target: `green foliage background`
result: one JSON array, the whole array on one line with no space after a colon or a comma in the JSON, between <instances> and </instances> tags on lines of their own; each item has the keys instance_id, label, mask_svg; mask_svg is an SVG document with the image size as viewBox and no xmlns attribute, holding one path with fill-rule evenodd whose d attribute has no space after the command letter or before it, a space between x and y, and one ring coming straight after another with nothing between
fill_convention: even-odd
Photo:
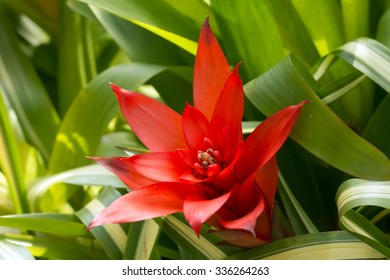
<instances>
[{"instance_id":1,"label":"green foliage background","mask_svg":"<svg viewBox=\"0 0 390 280\"><path fill-rule=\"evenodd\" d=\"M0 0L0 259L362 259L390 258L389 214L390 209L390 0L212 0L208 1L196 0L79 0ZM247 97L243 123L246 134L267 116L286 106L308 99L311 103L306 105L289 139L278 154L280 170L274 241L258 248L242 249L222 243L204 227L200 238L196 237L180 214L137 223L97 227L86 233L85 228L93 216L126 191L126 187L113 175L86 159L85 155L112 156L144 148L125 123L108 83L112 82L126 88L140 91L164 102L181 113L186 100L191 102L193 63L200 29L207 15L231 66L243 61L240 71Z\"/></svg>"}]
</instances>

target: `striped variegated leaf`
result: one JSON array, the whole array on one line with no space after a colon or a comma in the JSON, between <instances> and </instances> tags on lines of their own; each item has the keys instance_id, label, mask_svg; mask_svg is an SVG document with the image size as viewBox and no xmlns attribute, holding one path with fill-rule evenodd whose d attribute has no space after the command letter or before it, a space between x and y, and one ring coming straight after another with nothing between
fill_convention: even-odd
<instances>
[{"instance_id":1,"label":"striped variegated leaf","mask_svg":"<svg viewBox=\"0 0 390 280\"><path fill-rule=\"evenodd\" d=\"M104 225L90 229L91 232L102 247L110 259L122 259L125 251L127 239L127 231L125 225L113 224ZM90 202L83 208L79 211L76 214L86 227L88 226L91 220L99 213L103 210L116 199L121 196L119 192L114 189L110 187L106 187L98 197Z\"/></svg>"},{"instance_id":2,"label":"striped variegated leaf","mask_svg":"<svg viewBox=\"0 0 390 280\"><path fill-rule=\"evenodd\" d=\"M156 219L162 226L162 228L186 253L191 259L213 259L213 260L226 258L226 254L204 236L202 234L198 237L190 227L185 223L178 218L172 215L162 218Z\"/></svg>"},{"instance_id":3,"label":"striped variegated leaf","mask_svg":"<svg viewBox=\"0 0 390 280\"><path fill-rule=\"evenodd\" d=\"M286 259L293 260L324 260L347 259L384 259L383 255L363 242L357 239L348 233L343 231L333 231L331 232L325 232L300 235L272 242L268 244L255 248L234 254L229 256L228 259L257 259L280 260Z\"/></svg>"},{"instance_id":4,"label":"striped variegated leaf","mask_svg":"<svg viewBox=\"0 0 390 280\"><path fill-rule=\"evenodd\" d=\"M31 260L35 259L31 253L24 247L0 238L0 260Z\"/></svg>"},{"instance_id":5,"label":"striped variegated leaf","mask_svg":"<svg viewBox=\"0 0 390 280\"><path fill-rule=\"evenodd\" d=\"M388 217L390 206L390 181L370 181L358 179L350 179L342 184L338 190L336 197L336 199L339 215L339 223L342 228L350 232L383 254L388 258L390 258L390 240L389 236L382 232L376 225L377 222L387 217ZM364 213L368 211L364 207L378 207L381 209L374 217L365 217Z\"/></svg>"},{"instance_id":6,"label":"striped variegated leaf","mask_svg":"<svg viewBox=\"0 0 390 280\"><path fill-rule=\"evenodd\" d=\"M313 76L318 79L324 74L335 58L341 58L343 59L382 87L385 91L390 92L390 51L388 48L377 41L367 38L362 38L348 42L325 57Z\"/></svg>"}]
</instances>

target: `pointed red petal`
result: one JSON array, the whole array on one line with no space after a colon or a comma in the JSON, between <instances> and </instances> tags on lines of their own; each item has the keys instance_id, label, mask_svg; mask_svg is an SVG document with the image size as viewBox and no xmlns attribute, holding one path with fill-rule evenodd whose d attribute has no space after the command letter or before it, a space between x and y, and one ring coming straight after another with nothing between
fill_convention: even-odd
<instances>
[{"instance_id":1,"label":"pointed red petal","mask_svg":"<svg viewBox=\"0 0 390 280\"><path fill-rule=\"evenodd\" d=\"M274 198L276 193L278 182L278 168L276 158L276 156L275 156L269 160L258 172L256 176L256 182L265 198L267 202L270 206L274 204Z\"/></svg>"},{"instance_id":2,"label":"pointed red petal","mask_svg":"<svg viewBox=\"0 0 390 280\"><path fill-rule=\"evenodd\" d=\"M185 137L188 146L190 150L195 151L195 152L202 149L202 145L205 137L210 137L210 126L209 122L205 116L198 110L187 104L184 110L183 115L183 122L182 124Z\"/></svg>"},{"instance_id":3,"label":"pointed red petal","mask_svg":"<svg viewBox=\"0 0 390 280\"><path fill-rule=\"evenodd\" d=\"M232 197L232 201L227 202L233 205L229 207L237 214L239 218L231 220L223 220L219 221L220 225L227 229L232 229L245 230L251 232L255 237L255 232L256 222L257 218L261 215L265 207L264 199L255 181L255 175L251 175L241 186L235 187Z\"/></svg>"},{"instance_id":4,"label":"pointed red petal","mask_svg":"<svg viewBox=\"0 0 390 280\"><path fill-rule=\"evenodd\" d=\"M183 203L188 194L194 190L194 188L190 186L177 183L157 183L146 187L135 190L117 199L93 219L87 229L100 225L112 223L123 223L139 221L166 215L182 211L183 209Z\"/></svg>"},{"instance_id":5,"label":"pointed red petal","mask_svg":"<svg viewBox=\"0 0 390 280\"><path fill-rule=\"evenodd\" d=\"M297 105L289 106L279 111L265 120L250 134L246 140L243 152L241 156L237 161L235 165L237 178L242 181L260 168L273 157L285 141L290 133L299 115L303 105L308 101L304 101Z\"/></svg>"},{"instance_id":6,"label":"pointed red petal","mask_svg":"<svg viewBox=\"0 0 390 280\"><path fill-rule=\"evenodd\" d=\"M134 168L130 162L130 158L126 157L105 157L107 158L99 157L88 157L95 161L116 175L120 179L130 188L134 190L157 182L150 178L144 176L137 172Z\"/></svg>"},{"instance_id":7,"label":"pointed red petal","mask_svg":"<svg viewBox=\"0 0 390 280\"><path fill-rule=\"evenodd\" d=\"M208 219L223 206L223 204L227 201L231 194L231 191L219 197L212 199L207 199L207 196L202 192L197 192L189 195L184 202L183 211L186 218L189 223L196 234L199 235L201 228L202 224Z\"/></svg>"},{"instance_id":8,"label":"pointed red petal","mask_svg":"<svg viewBox=\"0 0 390 280\"><path fill-rule=\"evenodd\" d=\"M151 98L135 92L123 89L115 85L110 84L118 99L121 110L128 123L138 137L150 150L155 152L160 151L172 151L177 148L187 148L182 129L182 116L167 106Z\"/></svg>"},{"instance_id":9,"label":"pointed red petal","mask_svg":"<svg viewBox=\"0 0 390 280\"><path fill-rule=\"evenodd\" d=\"M258 217L256 222L255 231L256 237L261 239L264 240L271 240L272 232L271 234L272 217L272 213L273 205L272 207L266 206L264 209L263 213Z\"/></svg>"},{"instance_id":10,"label":"pointed red petal","mask_svg":"<svg viewBox=\"0 0 390 280\"><path fill-rule=\"evenodd\" d=\"M176 149L175 151L189 167L192 168L194 164L195 160L194 155L190 152L192 151L180 149Z\"/></svg>"},{"instance_id":11,"label":"pointed red petal","mask_svg":"<svg viewBox=\"0 0 390 280\"><path fill-rule=\"evenodd\" d=\"M194 70L193 93L194 91L194 106L198 109L210 120L222 89L231 72L229 65L209 25L208 19L207 18L202 28L198 44L198 48L195 61Z\"/></svg>"},{"instance_id":12,"label":"pointed red petal","mask_svg":"<svg viewBox=\"0 0 390 280\"><path fill-rule=\"evenodd\" d=\"M130 158L129 161L132 164L136 171L145 176L154 180L159 181L179 182L181 174L187 170L185 169L191 169L181 160L180 155L175 152L156 152L154 153L148 153L135 155Z\"/></svg>"},{"instance_id":13,"label":"pointed red petal","mask_svg":"<svg viewBox=\"0 0 390 280\"><path fill-rule=\"evenodd\" d=\"M230 161L236 153L236 150L239 144L243 140L242 127L242 120L244 109L244 94L242 82L238 74L238 70L239 64L237 66L227 80L223 88L217 103L212 117L211 124L212 131L216 132L215 139L223 139L228 137L224 143L220 143L222 147L226 148L223 152L225 155L225 160Z\"/></svg>"},{"instance_id":14,"label":"pointed red petal","mask_svg":"<svg viewBox=\"0 0 390 280\"><path fill-rule=\"evenodd\" d=\"M264 200L262 196L258 196L258 202L255 208L247 214L237 219L228 221L224 220L219 221L219 222L224 228L229 229L234 229L245 230L251 232L255 237L255 232L256 222L257 218L261 215L264 210L265 204L264 205Z\"/></svg>"}]
</instances>

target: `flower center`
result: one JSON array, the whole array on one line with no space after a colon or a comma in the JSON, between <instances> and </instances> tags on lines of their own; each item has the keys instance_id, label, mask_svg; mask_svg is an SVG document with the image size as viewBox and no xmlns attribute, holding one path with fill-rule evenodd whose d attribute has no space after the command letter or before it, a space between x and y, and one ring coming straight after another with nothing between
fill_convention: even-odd
<instances>
[{"instance_id":1,"label":"flower center","mask_svg":"<svg viewBox=\"0 0 390 280\"><path fill-rule=\"evenodd\" d=\"M217 158L219 154L218 150L214 152L214 150L210 148L209 147L206 151L206 152L200 150L199 152L198 150L198 160L201 164L204 169L208 169L209 166L213 164L217 164L218 162ZM216 154L218 155L215 155Z\"/></svg>"},{"instance_id":2,"label":"flower center","mask_svg":"<svg viewBox=\"0 0 390 280\"><path fill-rule=\"evenodd\" d=\"M214 175L220 171L221 169L221 161L222 157L220 152L210 147L205 150L199 150L197 154L197 157L198 161L194 163L194 175L197 176L204 177L208 177ZM206 139L205 140L205 142L209 142Z\"/></svg>"}]
</instances>

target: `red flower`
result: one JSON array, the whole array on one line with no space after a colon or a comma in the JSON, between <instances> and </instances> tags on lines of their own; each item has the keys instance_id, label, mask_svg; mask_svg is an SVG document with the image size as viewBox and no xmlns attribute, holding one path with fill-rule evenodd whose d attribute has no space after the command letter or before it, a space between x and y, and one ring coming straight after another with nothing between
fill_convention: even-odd
<instances>
[{"instance_id":1,"label":"red flower","mask_svg":"<svg viewBox=\"0 0 390 280\"><path fill-rule=\"evenodd\" d=\"M132 91L125 90L115 85L111 86L117 97L123 114L133 131L152 152L128 157L92 158L118 176L132 191L115 201L92 220L88 228L109 223L122 223L139 221L182 211L195 232L199 234L203 223L207 223L215 228L218 235L231 243L242 246L256 246L270 240L271 216L278 179L278 172L275 155L288 136L305 102L293 106L289 106L263 121L244 141L241 124L244 107L244 95L242 83L238 74L238 65L232 72L206 20L200 35L194 69L194 106L186 105L182 116L158 101Z\"/></svg>"}]
</instances>

